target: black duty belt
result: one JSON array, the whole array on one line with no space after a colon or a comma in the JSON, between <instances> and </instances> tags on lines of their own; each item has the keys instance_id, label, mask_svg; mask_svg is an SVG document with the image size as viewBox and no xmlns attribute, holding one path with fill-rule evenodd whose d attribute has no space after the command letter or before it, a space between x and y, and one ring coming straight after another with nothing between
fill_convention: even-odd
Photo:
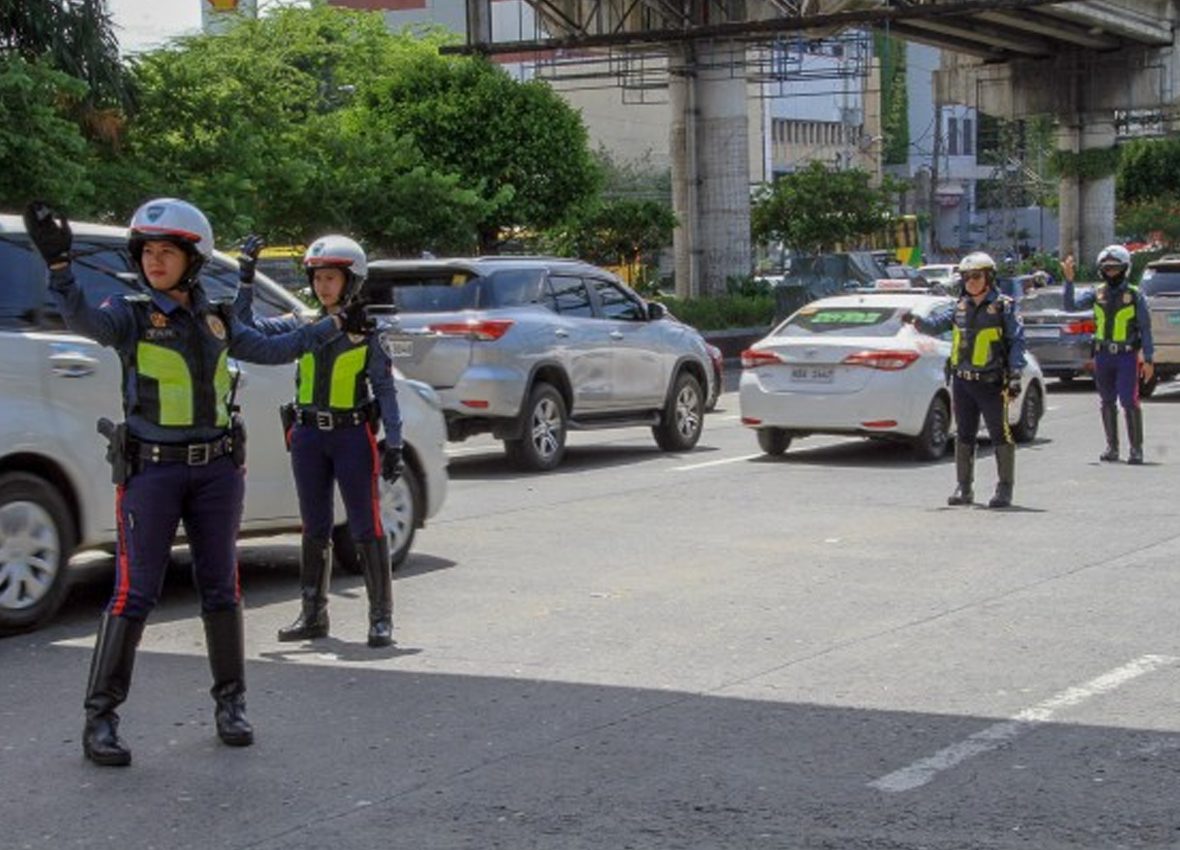
<instances>
[{"instance_id":1,"label":"black duty belt","mask_svg":"<svg viewBox=\"0 0 1180 850\"><path fill-rule=\"evenodd\" d=\"M184 463L190 466L203 466L217 459L231 454L234 442L229 434L213 441L187 444L168 444L145 442L136 440L132 444L132 456L145 463Z\"/></svg>"},{"instance_id":2,"label":"black duty belt","mask_svg":"<svg viewBox=\"0 0 1180 850\"><path fill-rule=\"evenodd\" d=\"M334 428L361 425L369 421L370 411L368 407L364 407L346 411L328 411L309 408L294 408L294 424L314 427L320 430L333 430Z\"/></svg>"},{"instance_id":3,"label":"black duty belt","mask_svg":"<svg viewBox=\"0 0 1180 850\"><path fill-rule=\"evenodd\" d=\"M1000 375L995 372L981 372L969 370L963 370L955 370L954 375L959 378L966 381L977 381L989 383L1000 383Z\"/></svg>"},{"instance_id":4,"label":"black duty belt","mask_svg":"<svg viewBox=\"0 0 1180 850\"><path fill-rule=\"evenodd\" d=\"M1116 354L1132 352L1136 350L1136 346L1130 343L1111 342L1096 340L1094 343L1095 351L1099 353Z\"/></svg>"}]
</instances>

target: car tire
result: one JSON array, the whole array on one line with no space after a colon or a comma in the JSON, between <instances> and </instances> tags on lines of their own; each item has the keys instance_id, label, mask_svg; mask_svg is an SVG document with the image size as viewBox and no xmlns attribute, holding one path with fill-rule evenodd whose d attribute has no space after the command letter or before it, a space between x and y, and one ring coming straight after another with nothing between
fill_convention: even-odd
<instances>
[{"instance_id":1,"label":"car tire","mask_svg":"<svg viewBox=\"0 0 1180 850\"><path fill-rule=\"evenodd\" d=\"M1030 443L1035 439L1044 410L1043 396L1038 384L1030 383L1025 391L1021 406L1020 418L1012 430L1015 440L1019 443Z\"/></svg>"},{"instance_id":2,"label":"car tire","mask_svg":"<svg viewBox=\"0 0 1180 850\"><path fill-rule=\"evenodd\" d=\"M1154 393L1158 384L1159 378L1158 374L1153 372L1151 380L1144 380L1140 376L1139 385L1139 396L1142 398L1150 398Z\"/></svg>"},{"instance_id":3,"label":"car tire","mask_svg":"<svg viewBox=\"0 0 1180 850\"><path fill-rule=\"evenodd\" d=\"M756 430L758 445L766 455L775 457L783 455L789 447L792 441L792 435L784 429L778 428L760 428Z\"/></svg>"},{"instance_id":4,"label":"car tire","mask_svg":"<svg viewBox=\"0 0 1180 850\"><path fill-rule=\"evenodd\" d=\"M941 459L946 453L951 437L950 429L951 421L950 411L946 398L940 394L933 398L927 412L922 430L913 442L913 448L916 458L923 461L935 461Z\"/></svg>"},{"instance_id":5,"label":"car tire","mask_svg":"<svg viewBox=\"0 0 1180 850\"><path fill-rule=\"evenodd\" d=\"M681 371L675 380L671 394L666 404L661 423L653 427L652 432L658 446L665 451L679 452L691 450L698 442L703 428L704 408L703 395L699 381L690 373Z\"/></svg>"},{"instance_id":6,"label":"car tire","mask_svg":"<svg viewBox=\"0 0 1180 850\"><path fill-rule=\"evenodd\" d=\"M0 633L12 633L34 628L51 617L66 597L68 560L76 540L75 525L64 498L52 484L40 477L22 472L0 474Z\"/></svg>"},{"instance_id":7,"label":"car tire","mask_svg":"<svg viewBox=\"0 0 1180 850\"><path fill-rule=\"evenodd\" d=\"M389 542L391 570L395 571L407 558L411 550L423 508L422 485L412 465L406 464L401 477L391 485L381 479L380 484L381 519ZM347 574L359 575L362 571L357 548L346 522L335 526L332 533L334 567Z\"/></svg>"},{"instance_id":8,"label":"car tire","mask_svg":"<svg viewBox=\"0 0 1180 850\"><path fill-rule=\"evenodd\" d=\"M525 410L523 437L503 441L507 457L512 465L522 470L540 472L549 471L557 467L564 457L568 427L568 420L565 402L560 392L551 385L543 382L535 384L530 393Z\"/></svg>"}]
</instances>

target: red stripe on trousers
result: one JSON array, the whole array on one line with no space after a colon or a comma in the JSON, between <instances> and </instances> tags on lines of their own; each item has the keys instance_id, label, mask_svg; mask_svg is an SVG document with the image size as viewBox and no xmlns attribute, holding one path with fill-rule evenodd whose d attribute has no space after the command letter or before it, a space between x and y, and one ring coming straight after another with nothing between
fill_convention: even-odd
<instances>
[{"instance_id":1,"label":"red stripe on trousers","mask_svg":"<svg viewBox=\"0 0 1180 850\"><path fill-rule=\"evenodd\" d=\"M115 502L117 529L117 545L118 555L116 563L116 570L115 595L111 608L111 615L121 615L126 605L130 582L130 570L126 531L123 511L124 485L118 485L116 489L116 497Z\"/></svg>"},{"instance_id":2,"label":"red stripe on trousers","mask_svg":"<svg viewBox=\"0 0 1180 850\"><path fill-rule=\"evenodd\" d=\"M380 499L379 484L380 462L376 438L371 425L366 425L366 433L370 446L372 461L371 488L372 497L371 501L372 505L374 530L375 536L379 539L384 536L384 532L380 514Z\"/></svg>"}]
</instances>

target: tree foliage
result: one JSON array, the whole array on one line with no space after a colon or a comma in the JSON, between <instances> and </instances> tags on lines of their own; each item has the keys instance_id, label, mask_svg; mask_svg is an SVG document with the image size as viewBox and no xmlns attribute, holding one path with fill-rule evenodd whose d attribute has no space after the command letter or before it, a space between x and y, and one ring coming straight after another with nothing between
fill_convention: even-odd
<instances>
[{"instance_id":1,"label":"tree foliage","mask_svg":"<svg viewBox=\"0 0 1180 850\"><path fill-rule=\"evenodd\" d=\"M574 256L605 265L630 265L640 263L671 243L677 220L671 208L666 204L655 201L614 200L604 202L581 214L567 225L550 232L546 248L564 255Z\"/></svg>"},{"instance_id":2,"label":"tree foliage","mask_svg":"<svg viewBox=\"0 0 1180 850\"><path fill-rule=\"evenodd\" d=\"M1121 146L1116 175L1117 196L1120 202L1129 203L1148 201L1161 197L1172 198L1180 195L1180 139L1169 138L1148 140L1133 140Z\"/></svg>"},{"instance_id":3,"label":"tree foliage","mask_svg":"<svg viewBox=\"0 0 1180 850\"><path fill-rule=\"evenodd\" d=\"M859 169L829 171L820 162L812 162L804 168L779 178L771 184L765 184L758 190L751 212L751 233L756 241L766 243L778 241L799 253L821 253L832 249L834 245L853 243L865 236L881 229L890 216L890 185L875 190L870 184L871 174Z\"/></svg>"},{"instance_id":4,"label":"tree foliage","mask_svg":"<svg viewBox=\"0 0 1180 850\"><path fill-rule=\"evenodd\" d=\"M457 59L418 53L370 94L366 103L377 124L392 136L409 136L436 170L460 175L464 184L477 189L488 208L479 226L481 249L495 251L502 230L523 225L540 231L563 222L594 197L600 177L589 151L587 132L578 114L542 81L516 82L502 69L485 60Z\"/></svg>"}]
</instances>

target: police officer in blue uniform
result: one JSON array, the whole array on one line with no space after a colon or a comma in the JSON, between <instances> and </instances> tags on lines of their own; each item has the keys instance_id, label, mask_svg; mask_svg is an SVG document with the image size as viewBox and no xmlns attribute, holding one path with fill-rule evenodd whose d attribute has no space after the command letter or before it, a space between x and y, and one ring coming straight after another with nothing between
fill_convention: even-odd
<instances>
[{"instance_id":1,"label":"police officer in blue uniform","mask_svg":"<svg viewBox=\"0 0 1180 850\"><path fill-rule=\"evenodd\" d=\"M1074 289L1075 261L1071 255L1062 262L1064 277L1064 310L1071 311L1093 307L1095 322L1093 341L1095 382L1100 398L1100 411L1107 447L1100 455L1101 462L1119 461L1119 427L1116 402L1123 407L1130 446L1128 464L1143 464L1143 422L1139 391L1139 375L1150 381L1154 370L1150 312L1144 294L1127 280L1132 261L1129 251L1122 245L1114 244L1101 249L1096 263L1104 280L1092 290L1077 296Z\"/></svg>"},{"instance_id":2,"label":"police officer in blue uniform","mask_svg":"<svg viewBox=\"0 0 1180 850\"><path fill-rule=\"evenodd\" d=\"M294 641L321 638L328 634L327 592L330 578L334 483L338 482L351 533L357 545L369 601L368 646L381 648L392 644L392 586L389 543L381 522L378 474L392 484L402 472L402 425L390 360L375 336L341 333L315 346L300 359L296 376L296 401L285 409L284 419L303 524L300 577L302 609L292 625L278 631L278 641ZM312 242L303 259L309 282L326 316L360 304L359 294L367 273L366 255L360 245L345 236L329 235ZM253 255L257 253L258 241L246 241L237 306L239 318L267 333L286 332L303 324L296 316L255 320L252 309ZM379 453L376 429L378 421L384 427L385 445Z\"/></svg>"},{"instance_id":3,"label":"police officer in blue uniform","mask_svg":"<svg viewBox=\"0 0 1180 850\"><path fill-rule=\"evenodd\" d=\"M989 508L1010 507L1013 493L1015 466L1015 443L1008 424L1008 404L1020 394L1022 370L1026 363L1023 325L1012 298L999 292L996 283L996 264L987 253L976 252L965 256L958 266L962 281L962 294L955 303L924 319L911 313L903 317L925 333L936 335L951 329L953 334L949 366L952 373L952 395L957 428L955 455L956 460L957 488L947 501L952 506L973 504L974 499L973 483L977 435L981 416L986 424L997 462L998 480Z\"/></svg>"},{"instance_id":4,"label":"police officer in blue uniform","mask_svg":"<svg viewBox=\"0 0 1180 850\"><path fill-rule=\"evenodd\" d=\"M128 245L145 291L107 300L98 307L89 305L70 268L71 232L67 221L42 202L30 203L25 216L29 235L50 268L50 290L68 327L116 350L122 362L125 423L110 432L112 463L116 481L117 542L115 587L100 624L85 696L84 756L99 765L129 765L132 753L118 734L117 708L127 698L136 651L146 620L158 599L178 526L183 521L191 550L207 642L218 737L229 746L251 745L254 732L245 715L244 642L235 543L243 509L245 437L232 405L233 385L227 357L262 363L289 363L320 340L334 335L344 319L327 320L282 336L266 336L236 320L231 305L211 303L199 284L199 272L213 252L213 231L202 212L182 200L164 198L145 203L131 219Z\"/></svg>"}]
</instances>

